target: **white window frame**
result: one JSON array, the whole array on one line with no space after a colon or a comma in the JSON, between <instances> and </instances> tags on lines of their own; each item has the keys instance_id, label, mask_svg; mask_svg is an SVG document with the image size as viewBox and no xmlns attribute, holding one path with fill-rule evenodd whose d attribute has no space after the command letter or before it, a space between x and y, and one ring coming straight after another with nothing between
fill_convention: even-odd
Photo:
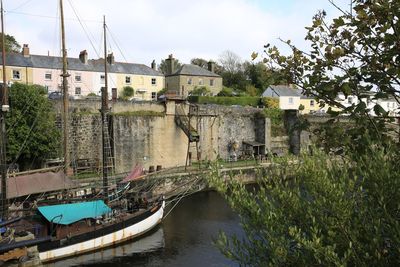
<instances>
[{"instance_id":1,"label":"white window frame","mask_svg":"<svg viewBox=\"0 0 400 267\"><path fill-rule=\"evenodd\" d=\"M106 75L102 74L100 76L100 82L101 84L105 84L105 76Z\"/></svg>"},{"instance_id":2,"label":"white window frame","mask_svg":"<svg viewBox=\"0 0 400 267\"><path fill-rule=\"evenodd\" d=\"M21 80L21 70L13 69L12 72L12 79L15 80ZM15 77L18 76L17 78Z\"/></svg>"},{"instance_id":3,"label":"white window frame","mask_svg":"<svg viewBox=\"0 0 400 267\"><path fill-rule=\"evenodd\" d=\"M125 76L125 84L131 84L131 76Z\"/></svg>"},{"instance_id":4,"label":"white window frame","mask_svg":"<svg viewBox=\"0 0 400 267\"><path fill-rule=\"evenodd\" d=\"M310 100L310 107L314 107L315 105L315 100Z\"/></svg>"},{"instance_id":5,"label":"white window frame","mask_svg":"<svg viewBox=\"0 0 400 267\"><path fill-rule=\"evenodd\" d=\"M188 78L187 79L187 84L190 85L192 84L192 78L190 77Z\"/></svg>"},{"instance_id":6,"label":"white window frame","mask_svg":"<svg viewBox=\"0 0 400 267\"><path fill-rule=\"evenodd\" d=\"M204 83L202 78L199 78L199 85L203 85Z\"/></svg>"},{"instance_id":7,"label":"white window frame","mask_svg":"<svg viewBox=\"0 0 400 267\"><path fill-rule=\"evenodd\" d=\"M75 95L81 95L82 93L82 89L79 85L79 87L75 87ZM77 90L79 90L79 93L77 93Z\"/></svg>"},{"instance_id":8,"label":"white window frame","mask_svg":"<svg viewBox=\"0 0 400 267\"><path fill-rule=\"evenodd\" d=\"M81 73L76 73L74 78L75 82L82 82L82 77ZM79 79L76 78L79 77Z\"/></svg>"},{"instance_id":9,"label":"white window frame","mask_svg":"<svg viewBox=\"0 0 400 267\"><path fill-rule=\"evenodd\" d=\"M294 104L294 100L293 97L289 97L288 100L289 105L293 105Z\"/></svg>"},{"instance_id":10,"label":"white window frame","mask_svg":"<svg viewBox=\"0 0 400 267\"><path fill-rule=\"evenodd\" d=\"M45 80L50 81L52 80L52 73L50 72L46 72L45 75ZM51 75L50 76L48 79L47 75Z\"/></svg>"},{"instance_id":11,"label":"white window frame","mask_svg":"<svg viewBox=\"0 0 400 267\"><path fill-rule=\"evenodd\" d=\"M154 86L158 85L157 84L157 79L155 78L151 78L151 84Z\"/></svg>"},{"instance_id":12,"label":"white window frame","mask_svg":"<svg viewBox=\"0 0 400 267\"><path fill-rule=\"evenodd\" d=\"M151 92L151 96L152 100L158 99L157 98L157 92Z\"/></svg>"}]
</instances>

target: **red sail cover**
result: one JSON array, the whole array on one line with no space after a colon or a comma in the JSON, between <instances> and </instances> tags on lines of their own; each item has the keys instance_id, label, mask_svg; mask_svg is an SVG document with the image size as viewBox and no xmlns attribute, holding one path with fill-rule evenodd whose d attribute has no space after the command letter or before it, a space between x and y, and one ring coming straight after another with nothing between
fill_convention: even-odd
<instances>
[{"instance_id":1,"label":"red sail cover","mask_svg":"<svg viewBox=\"0 0 400 267\"><path fill-rule=\"evenodd\" d=\"M124 178L121 182L123 183L127 183L136 179L140 177L144 174L143 171L143 167L140 165L136 165L134 169L131 171L129 175Z\"/></svg>"}]
</instances>

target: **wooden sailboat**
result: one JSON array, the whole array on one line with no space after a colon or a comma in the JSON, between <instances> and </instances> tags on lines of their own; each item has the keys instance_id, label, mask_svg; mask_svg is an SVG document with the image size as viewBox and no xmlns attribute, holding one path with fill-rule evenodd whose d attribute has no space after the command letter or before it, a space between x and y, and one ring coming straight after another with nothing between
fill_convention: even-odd
<instances>
[{"instance_id":1,"label":"wooden sailboat","mask_svg":"<svg viewBox=\"0 0 400 267\"><path fill-rule=\"evenodd\" d=\"M107 123L109 118L107 72L107 62L105 57L105 87L102 91L102 105L101 112L102 116L103 156L103 199L92 200L83 198L82 201L68 204L50 205L38 207L38 213L31 218L20 220L13 224L14 229L28 231L36 236L32 245L36 245L39 252L39 257L42 262L52 261L112 246L131 239L137 238L154 228L160 223L163 217L165 205L164 199L160 198L150 204L145 201L138 203L136 197L127 195L122 199L113 202L112 208L109 206L108 181L109 168L105 146L107 134ZM63 69L64 101L68 96L67 89L66 56L64 32L63 34ZM63 27L63 4L60 0L60 10ZM66 155L65 171L68 172L68 155ZM0 251L7 251L8 247L0 247ZM64 146L64 153L68 154L68 147ZM106 40L104 36L105 55L106 55ZM104 35L106 32L106 25L104 21ZM21 245L30 247L29 243ZM64 107L64 113L69 109Z\"/></svg>"}]
</instances>

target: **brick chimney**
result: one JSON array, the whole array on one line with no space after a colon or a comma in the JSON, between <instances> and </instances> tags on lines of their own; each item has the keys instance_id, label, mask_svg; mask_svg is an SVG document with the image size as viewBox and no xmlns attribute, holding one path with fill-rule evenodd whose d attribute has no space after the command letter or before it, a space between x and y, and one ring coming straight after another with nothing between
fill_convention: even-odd
<instances>
[{"instance_id":1,"label":"brick chimney","mask_svg":"<svg viewBox=\"0 0 400 267\"><path fill-rule=\"evenodd\" d=\"M108 54L107 58L107 62L111 65L115 63L115 59L113 53L109 53L111 54Z\"/></svg>"},{"instance_id":2,"label":"brick chimney","mask_svg":"<svg viewBox=\"0 0 400 267\"><path fill-rule=\"evenodd\" d=\"M175 59L174 59L172 54L170 54L168 58L165 60L167 67L167 71L166 75L170 75L174 73L175 73Z\"/></svg>"},{"instance_id":3,"label":"brick chimney","mask_svg":"<svg viewBox=\"0 0 400 267\"><path fill-rule=\"evenodd\" d=\"M154 70L156 70L156 63L154 59L151 64L151 68Z\"/></svg>"},{"instance_id":4,"label":"brick chimney","mask_svg":"<svg viewBox=\"0 0 400 267\"><path fill-rule=\"evenodd\" d=\"M84 64L87 64L88 62L88 54L86 50L84 50L80 52L79 57L80 61Z\"/></svg>"},{"instance_id":5,"label":"brick chimney","mask_svg":"<svg viewBox=\"0 0 400 267\"><path fill-rule=\"evenodd\" d=\"M208 64L208 69L209 71L214 73L215 71L215 63L213 61L209 61Z\"/></svg>"},{"instance_id":6,"label":"brick chimney","mask_svg":"<svg viewBox=\"0 0 400 267\"><path fill-rule=\"evenodd\" d=\"M23 44L22 53L23 56L25 57L29 57L30 55L29 47L28 44Z\"/></svg>"}]
</instances>

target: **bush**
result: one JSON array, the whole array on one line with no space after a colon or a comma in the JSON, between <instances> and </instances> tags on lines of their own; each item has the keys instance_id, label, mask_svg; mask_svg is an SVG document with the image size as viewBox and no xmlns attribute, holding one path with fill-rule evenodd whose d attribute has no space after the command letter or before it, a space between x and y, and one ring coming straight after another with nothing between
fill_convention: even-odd
<instances>
[{"instance_id":1,"label":"bush","mask_svg":"<svg viewBox=\"0 0 400 267\"><path fill-rule=\"evenodd\" d=\"M260 104L260 98L258 97L220 97L198 96L190 96L189 95L188 100L193 103L206 104L229 105L251 106L256 107Z\"/></svg>"},{"instance_id":2,"label":"bush","mask_svg":"<svg viewBox=\"0 0 400 267\"><path fill-rule=\"evenodd\" d=\"M271 97L263 97L262 100L262 104L267 108L279 108L279 99Z\"/></svg>"},{"instance_id":3,"label":"bush","mask_svg":"<svg viewBox=\"0 0 400 267\"><path fill-rule=\"evenodd\" d=\"M211 91L208 87L204 86L196 86L189 94L189 95L198 96L211 96Z\"/></svg>"},{"instance_id":4,"label":"bush","mask_svg":"<svg viewBox=\"0 0 400 267\"><path fill-rule=\"evenodd\" d=\"M221 91L217 94L217 96L221 96L230 97L234 96L234 92L232 88L226 87L224 86Z\"/></svg>"},{"instance_id":5,"label":"bush","mask_svg":"<svg viewBox=\"0 0 400 267\"><path fill-rule=\"evenodd\" d=\"M122 95L121 98L125 100L126 100L133 96L134 94L134 89L130 86L124 86L122 91Z\"/></svg>"},{"instance_id":6,"label":"bush","mask_svg":"<svg viewBox=\"0 0 400 267\"><path fill-rule=\"evenodd\" d=\"M245 88L245 91L247 95L255 97L256 96L258 96L258 90L255 86L251 85L247 85Z\"/></svg>"}]
</instances>

